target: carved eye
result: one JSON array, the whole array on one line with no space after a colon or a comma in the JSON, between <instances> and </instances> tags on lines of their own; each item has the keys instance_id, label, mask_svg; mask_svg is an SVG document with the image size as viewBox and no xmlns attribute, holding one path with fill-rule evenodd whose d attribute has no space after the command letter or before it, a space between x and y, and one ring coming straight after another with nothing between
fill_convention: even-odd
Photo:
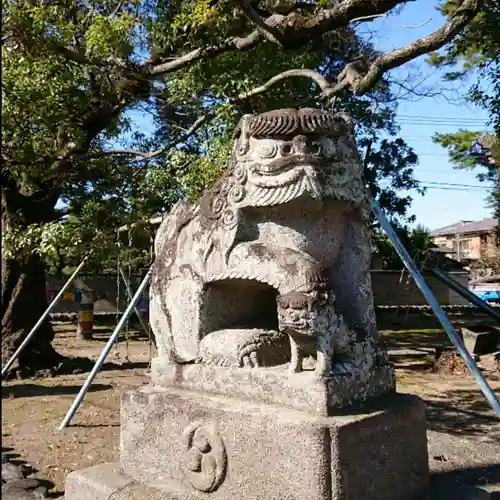
<instances>
[{"instance_id":1,"label":"carved eye","mask_svg":"<svg viewBox=\"0 0 500 500\"><path fill-rule=\"evenodd\" d=\"M291 154L292 150L292 144L290 143L286 143L286 142L282 144L280 148L282 156L287 156Z\"/></svg>"},{"instance_id":2,"label":"carved eye","mask_svg":"<svg viewBox=\"0 0 500 500\"><path fill-rule=\"evenodd\" d=\"M257 152L260 157L263 158L271 158L275 156L276 156L277 150L278 149L277 144L273 141L268 141L262 141L258 148Z\"/></svg>"},{"instance_id":3,"label":"carved eye","mask_svg":"<svg viewBox=\"0 0 500 500\"><path fill-rule=\"evenodd\" d=\"M319 156L322 152L322 147L321 143L317 141L313 141L310 146L310 154Z\"/></svg>"}]
</instances>

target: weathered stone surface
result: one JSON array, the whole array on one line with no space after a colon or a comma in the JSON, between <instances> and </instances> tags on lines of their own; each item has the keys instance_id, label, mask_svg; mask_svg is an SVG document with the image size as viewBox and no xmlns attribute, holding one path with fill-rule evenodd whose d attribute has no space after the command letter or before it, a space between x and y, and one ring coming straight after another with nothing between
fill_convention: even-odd
<instances>
[{"instance_id":1,"label":"weathered stone surface","mask_svg":"<svg viewBox=\"0 0 500 500\"><path fill-rule=\"evenodd\" d=\"M131 478L125 476L117 465L112 463L108 463L72 472L67 476L65 486L65 499L70 500L109 500L114 494L134 482Z\"/></svg>"},{"instance_id":2,"label":"weathered stone surface","mask_svg":"<svg viewBox=\"0 0 500 500\"><path fill-rule=\"evenodd\" d=\"M461 328L461 335L467 349L471 354L480 356L494 353L500 350L500 331L497 329L487 325L477 325L464 328L466 327Z\"/></svg>"},{"instance_id":3,"label":"weathered stone surface","mask_svg":"<svg viewBox=\"0 0 500 500\"><path fill-rule=\"evenodd\" d=\"M154 358L152 362L151 375L153 383L160 385L224 396L229 394L235 398L258 402L280 405L318 415L333 415L341 409L355 405L361 401L367 401L387 393L387 389L395 386L393 366L388 365L366 372L365 378L339 374L319 380L312 371L290 375L284 370L272 367L259 369L247 368L229 368L216 366L195 364L180 365L173 363L165 363L162 358Z\"/></svg>"},{"instance_id":4,"label":"weathered stone surface","mask_svg":"<svg viewBox=\"0 0 500 500\"><path fill-rule=\"evenodd\" d=\"M195 203L178 203L159 227L155 242L156 260L151 286L150 317L159 353L152 366L152 385L125 393L122 399L120 465L110 464L69 474L66 500L204 500L209 496L214 500L416 500L425 491L429 477L424 406L418 398L395 394L395 374L376 328L370 274L371 246L368 225L369 206L350 119L313 109L289 109L242 117L226 174Z\"/></svg>"},{"instance_id":5,"label":"weathered stone surface","mask_svg":"<svg viewBox=\"0 0 500 500\"><path fill-rule=\"evenodd\" d=\"M418 398L400 395L388 398L384 405L369 412L337 417L314 417L301 412L245 402L235 406L234 400L169 389L145 387L125 394L122 403L121 466L109 464L72 473L67 477L66 500L123 500L128 499L159 500L202 500L209 493L214 500L233 500L243 498L247 500L308 500L312 499L347 500L353 498L376 500L411 500L420 498L428 483L428 470L424 408Z\"/></svg>"},{"instance_id":6,"label":"weathered stone surface","mask_svg":"<svg viewBox=\"0 0 500 500\"><path fill-rule=\"evenodd\" d=\"M280 499L336 499L365 498L385 500L410 500L423 492L428 482L428 470L424 406L417 398L400 395L389 398L380 408L353 415L330 417L318 417L269 405L262 405L179 390L147 387L125 393L122 400L121 466L125 474L140 483L161 487L173 493L183 492L186 498L198 498L192 494L210 486L211 497L218 500L244 498L249 500ZM200 437L192 434L201 429Z\"/></svg>"},{"instance_id":7,"label":"weathered stone surface","mask_svg":"<svg viewBox=\"0 0 500 500\"><path fill-rule=\"evenodd\" d=\"M155 270L151 288L150 317L162 363L190 363L259 370L272 365L292 375L304 371L304 359L313 355L315 378L328 380L341 374L350 375L365 384L383 384L372 393L391 393L394 389L393 378L371 376L386 371L387 355L376 328L369 268L371 256L370 234L367 225L369 210L363 179L363 168L356 149L352 124L344 115L336 115L315 109L287 109L242 117L226 174L194 204L180 202L164 220L157 233ZM351 393L337 401L354 401ZM359 390L359 402L369 392ZM309 386L308 374L303 374L304 385ZM336 390L343 390L344 384L338 384Z\"/></svg>"}]
</instances>

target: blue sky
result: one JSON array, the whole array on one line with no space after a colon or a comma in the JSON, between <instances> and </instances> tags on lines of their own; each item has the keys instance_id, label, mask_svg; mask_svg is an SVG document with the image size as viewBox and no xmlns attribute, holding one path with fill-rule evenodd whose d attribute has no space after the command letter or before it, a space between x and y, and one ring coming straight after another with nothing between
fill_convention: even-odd
<instances>
[{"instance_id":1,"label":"blue sky","mask_svg":"<svg viewBox=\"0 0 500 500\"><path fill-rule=\"evenodd\" d=\"M419 157L419 163L415 170L417 179L430 187L423 197L415 193L411 211L416 215L418 223L433 229L447 225L462 219L477 220L491 215L485 206L486 184L478 182L475 172L454 170L448 161L446 150L432 142L431 138L435 132L454 132L460 129L486 130L487 114L458 97L465 94L467 86L457 89L455 84L454 92L450 93L443 91L448 98L453 97L453 103L448 102L444 96L426 97L415 102L401 101L398 110L398 118L401 125L401 137L414 148ZM432 0L420 0L408 4L401 15L381 18L366 26L375 31L373 40L377 48L386 51L406 44L417 38L425 36L443 24L443 19L439 12L435 10L436 2ZM409 74L419 74L429 79L423 84L434 93L441 88L440 73L426 65L423 57L391 73L391 77L403 78ZM461 184L461 186L444 186L433 183ZM482 186L477 188L467 186Z\"/></svg>"},{"instance_id":2,"label":"blue sky","mask_svg":"<svg viewBox=\"0 0 500 500\"><path fill-rule=\"evenodd\" d=\"M402 80L412 75L417 82L426 79L419 91L428 90L432 95L441 91L443 95L420 98L414 97L400 101L398 109L398 121L401 126L400 136L413 147L419 158L419 163L415 169L416 178L429 188L424 196L412 192L413 202L410 212L416 215L416 224L422 224L430 229L435 229L455 222L462 219L475 220L490 216L490 211L486 208L487 184L479 182L476 178L476 172L455 170L450 163L445 149L433 143L431 138L437 132L454 132L460 129L486 130L487 116L484 111L466 102L465 97L469 82L460 86L450 84L446 84L449 90L443 87L440 71L429 67L422 57L390 73L391 78ZM370 30L372 41L377 49L387 51L402 46L439 28L446 21L436 9L437 0L421 0L408 4L400 15L383 17L362 25L363 32ZM132 111L131 116L137 128L147 134L153 131L150 115Z\"/></svg>"}]
</instances>

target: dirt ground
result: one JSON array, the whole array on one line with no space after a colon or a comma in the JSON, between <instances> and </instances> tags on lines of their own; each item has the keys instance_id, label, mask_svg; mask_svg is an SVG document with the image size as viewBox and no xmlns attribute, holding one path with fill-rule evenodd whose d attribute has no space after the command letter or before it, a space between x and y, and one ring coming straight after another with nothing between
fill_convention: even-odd
<instances>
[{"instance_id":1,"label":"dirt ground","mask_svg":"<svg viewBox=\"0 0 500 500\"><path fill-rule=\"evenodd\" d=\"M147 383L150 348L146 339L131 330L127 346L123 335L117 347L112 350L109 360L120 365L115 369L103 371L99 374L69 427L59 433L57 429L88 374L76 374L48 379L13 381L2 384L2 448L14 459L26 462L37 470L36 477L49 479L54 485L55 494L63 492L65 476L74 470L118 459L120 393L124 390ZM446 375L433 373L434 349L448 345L446 335L434 325L420 325L406 321L395 328L393 318L386 318L393 329L382 330L397 371L398 391L419 395L428 404L429 456L434 482L458 480L473 485L478 485L494 493L492 498L500 498L500 421L496 417L470 374ZM94 341L76 341L75 336L76 326L70 323L55 323L57 333L54 345L59 352L73 356L84 356L97 359L112 330L112 326L97 326ZM495 391L500 393L500 373L497 363L492 356L485 356L478 362L485 376Z\"/></svg>"}]
</instances>

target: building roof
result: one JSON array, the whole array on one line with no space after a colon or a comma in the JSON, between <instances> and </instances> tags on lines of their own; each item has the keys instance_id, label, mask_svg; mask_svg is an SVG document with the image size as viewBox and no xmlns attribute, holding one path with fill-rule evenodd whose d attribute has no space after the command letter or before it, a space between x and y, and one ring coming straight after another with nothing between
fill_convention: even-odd
<instances>
[{"instance_id":1,"label":"building roof","mask_svg":"<svg viewBox=\"0 0 500 500\"><path fill-rule=\"evenodd\" d=\"M432 251L436 253L451 254L456 253L454 252L456 251L451 248L443 246L436 246L436 247L429 249Z\"/></svg>"},{"instance_id":2,"label":"building roof","mask_svg":"<svg viewBox=\"0 0 500 500\"><path fill-rule=\"evenodd\" d=\"M434 237L460 234L488 232L493 231L497 224L497 218L486 218L478 221L470 221L462 220L455 223L432 231L431 234Z\"/></svg>"}]
</instances>

